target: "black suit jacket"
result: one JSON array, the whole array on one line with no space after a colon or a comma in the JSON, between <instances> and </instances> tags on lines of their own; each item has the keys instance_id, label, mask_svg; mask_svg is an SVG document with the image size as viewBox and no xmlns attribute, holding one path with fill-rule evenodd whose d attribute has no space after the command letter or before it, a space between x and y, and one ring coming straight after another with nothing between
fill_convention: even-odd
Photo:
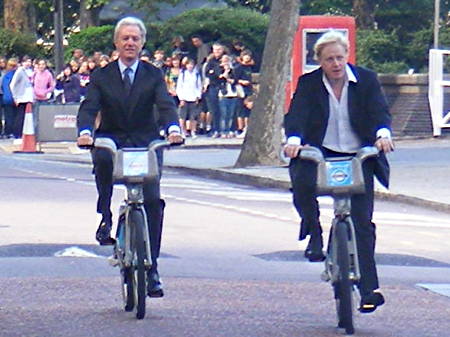
<instances>
[{"instance_id":1,"label":"black suit jacket","mask_svg":"<svg viewBox=\"0 0 450 337\"><path fill-rule=\"evenodd\" d=\"M329 95L322 80L323 72L321 68L306 74L299 78L297 88L290 105L289 110L284 119L286 137L297 136L302 139L302 144L307 144L321 148L325 136L329 115ZM348 103L350 123L354 131L359 138L363 147L375 144L377 130L384 128L390 129L391 118L386 100L376 75L374 72L360 67L349 65L355 75L357 82L349 82L348 95ZM375 166L375 174L379 181L387 187L389 180L389 166L385 155L381 153Z\"/></svg>"},{"instance_id":2,"label":"black suit jacket","mask_svg":"<svg viewBox=\"0 0 450 337\"><path fill-rule=\"evenodd\" d=\"M86 98L82 103L79 109L77 121L79 131L86 129L93 131L95 120L98 112L101 111L101 122L95 133L95 137L111 137L119 147L128 146L146 147L152 140L159 138L159 127L167 128L171 125L178 125L178 118L175 104L173 98L168 94L166 85L160 70L152 65L144 62L139 62L132 86L130 96L126 98L124 86L117 60L95 71L91 76ZM155 114L154 104L157 108L158 115Z\"/></svg>"}]
</instances>

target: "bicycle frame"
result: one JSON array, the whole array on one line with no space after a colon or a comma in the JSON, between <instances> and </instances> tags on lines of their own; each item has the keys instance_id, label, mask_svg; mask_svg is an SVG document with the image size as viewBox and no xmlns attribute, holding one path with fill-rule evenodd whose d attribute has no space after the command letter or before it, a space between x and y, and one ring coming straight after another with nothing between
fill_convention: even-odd
<instances>
[{"instance_id":1,"label":"bicycle frame","mask_svg":"<svg viewBox=\"0 0 450 337\"><path fill-rule=\"evenodd\" d=\"M334 204L335 216L332 221L332 225L330 231L331 235L328 243L327 256L325 262L325 270L321 278L326 282L331 281L332 284L338 280L338 269L332 267L337 265L337 251L336 253L337 246L335 241L336 239L336 227L341 223L345 222L348 226L349 233L348 250L350 258L350 273L349 277L354 284L358 283L360 279L360 272L357 244L355 238L355 229L350 215L351 205L351 200L347 197L334 197Z\"/></svg>"},{"instance_id":2,"label":"bicycle frame","mask_svg":"<svg viewBox=\"0 0 450 337\"><path fill-rule=\"evenodd\" d=\"M130 267L133 263L133 255L131 243L131 225L130 216L130 212L137 209L141 211L144 217L144 236L146 250L146 254L147 258L145 261L145 265L148 270L151 266L151 262L150 237L149 237L147 217L143 204L144 200L143 195L143 189L141 185L130 184L126 184L126 195L124 200L125 204L122 206L126 209L124 210L125 216L125 228L121 229L125 231L124 250L124 254L123 261L119 258L118 262L121 268L126 267Z\"/></svg>"},{"instance_id":3,"label":"bicycle frame","mask_svg":"<svg viewBox=\"0 0 450 337\"><path fill-rule=\"evenodd\" d=\"M354 290L360 279L360 271L356 238L354 225L351 218L351 198L353 194L366 192L362 165L365 159L378 155L378 150L374 147L365 147L359 150L355 156L339 157L325 159L321 151L314 147L306 147L300 151L299 158L317 163L317 195L330 195L333 199L335 217L332 222L325 263L325 270L321 276L322 280L331 282L334 290L339 328L345 328L347 334L354 334L352 311L354 307L352 296Z\"/></svg>"},{"instance_id":4,"label":"bicycle frame","mask_svg":"<svg viewBox=\"0 0 450 337\"><path fill-rule=\"evenodd\" d=\"M162 141L158 140L151 143L148 148L124 148L118 150L116 145L112 139L108 138L97 138L95 141L95 147L107 149L113 156L113 178L114 184L123 184L126 188L126 195L118 215L125 214L125 236L124 255L123 260L119 253L117 263L121 268L132 266L133 260L133 256L131 244L131 233L130 214L132 210L140 209L144 217L144 236L147 258L145 262L146 268L151 268L151 255L150 240L147 217L144 207L143 182L159 178L159 171L156 154L156 150L171 145L166 141Z\"/></svg>"}]
</instances>

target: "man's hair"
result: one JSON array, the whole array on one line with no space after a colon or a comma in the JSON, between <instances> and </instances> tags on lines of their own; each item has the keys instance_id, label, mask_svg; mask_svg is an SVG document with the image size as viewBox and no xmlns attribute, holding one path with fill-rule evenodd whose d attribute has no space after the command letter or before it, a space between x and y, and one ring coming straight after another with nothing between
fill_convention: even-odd
<instances>
[{"instance_id":1,"label":"man's hair","mask_svg":"<svg viewBox=\"0 0 450 337\"><path fill-rule=\"evenodd\" d=\"M246 55L248 55L248 56L252 57L252 53L249 49L245 49L240 53L240 57L242 57Z\"/></svg>"},{"instance_id":2,"label":"man's hair","mask_svg":"<svg viewBox=\"0 0 450 337\"><path fill-rule=\"evenodd\" d=\"M146 29L144 23L139 19L138 18L129 16L129 17L122 18L116 25L115 27L114 34L114 41L118 40L117 39L118 33L122 26L136 26L140 29L141 35L142 43L145 43L146 39Z\"/></svg>"},{"instance_id":3,"label":"man's hair","mask_svg":"<svg viewBox=\"0 0 450 337\"><path fill-rule=\"evenodd\" d=\"M345 51L348 52L349 48L349 43L347 38L341 33L335 30L330 30L321 36L317 41L314 46L314 58L315 60L319 60L322 52L325 47L330 44L336 43L339 44L344 47Z\"/></svg>"},{"instance_id":4,"label":"man's hair","mask_svg":"<svg viewBox=\"0 0 450 337\"><path fill-rule=\"evenodd\" d=\"M214 49L214 47L219 48L225 49L224 45L218 42L214 42L212 46Z\"/></svg>"},{"instance_id":5,"label":"man's hair","mask_svg":"<svg viewBox=\"0 0 450 337\"><path fill-rule=\"evenodd\" d=\"M203 41L203 38L199 35L197 34L195 34L191 36L191 40L195 38L200 40Z\"/></svg>"}]
</instances>

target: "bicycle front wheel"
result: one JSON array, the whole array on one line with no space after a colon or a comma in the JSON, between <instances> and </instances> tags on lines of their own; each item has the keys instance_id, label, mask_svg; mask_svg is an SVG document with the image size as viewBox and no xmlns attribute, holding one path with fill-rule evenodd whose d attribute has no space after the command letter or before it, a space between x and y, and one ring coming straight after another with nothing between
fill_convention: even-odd
<instances>
[{"instance_id":1,"label":"bicycle front wheel","mask_svg":"<svg viewBox=\"0 0 450 337\"><path fill-rule=\"evenodd\" d=\"M340 222L336 224L336 232L335 230L336 238L334 244L336 244L336 258L338 266L338 280L334 283L334 288L338 319L338 328L344 328L347 334L354 334L353 317L353 307L352 298L353 284L350 279L349 270L350 266L348 244L348 224L345 222Z\"/></svg>"},{"instance_id":2,"label":"bicycle front wheel","mask_svg":"<svg viewBox=\"0 0 450 337\"><path fill-rule=\"evenodd\" d=\"M133 267L125 267L121 272L122 289L122 293L124 304L124 310L128 312L133 311L135 303L135 283L133 271Z\"/></svg>"},{"instance_id":3,"label":"bicycle front wheel","mask_svg":"<svg viewBox=\"0 0 450 337\"><path fill-rule=\"evenodd\" d=\"M146 224L145 222L145 218L141 210L135 210L131 212L131 218L132 226L134 229L134 246L135 258L134 269L136 285L134 290L135 292L136 318L142 320L145 316L146 307L145 303L146 297L146 272L145 268L146 248L144 238L144 232Z\"/></svg>"}]
</instances>

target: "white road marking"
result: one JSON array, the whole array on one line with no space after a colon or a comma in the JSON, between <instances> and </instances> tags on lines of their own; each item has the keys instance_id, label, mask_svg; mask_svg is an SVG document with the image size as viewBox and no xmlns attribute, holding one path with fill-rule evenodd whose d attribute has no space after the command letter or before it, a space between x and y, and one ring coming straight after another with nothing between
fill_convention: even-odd
<instances>
[{"instance_id":1,"label":"white road marking","mask_svg":"<svg viewBox=\"0 0 450 337\"><path fill-rule=\"evenodd\" d=\"M74 246L59 251L54 254L55 257L71 257L90 258L105 258L103 257L75 246Z\"/></svg>"},{"instance_id":2,"label":"white road marking","mask_svg":"<svg viewBox=\"0 0 450 337\"><path fill-rule=\"evenodd\" d=\"M450 283L439 284L423 283L418 283L417 286L434 292L445 296L450 297Z\"/></svg>"},{"instance_id":3,"label":"white road marking","mask_svg":"<svg viewBox=\"0 0 450 337\"><path fill-rule=\"evenodd\" d=\"M202 201L183 197L179 197L172 195L164 194L164 198L171 199L182 202L190 203L209 207L218 208L224 209L246 214L251 215L269 218L291 223L295 222L296 220L290 217L286 217L280 216L276 214L249 209L230 205L217 203L206 201Z\"/></svg>"}]
</instances>

